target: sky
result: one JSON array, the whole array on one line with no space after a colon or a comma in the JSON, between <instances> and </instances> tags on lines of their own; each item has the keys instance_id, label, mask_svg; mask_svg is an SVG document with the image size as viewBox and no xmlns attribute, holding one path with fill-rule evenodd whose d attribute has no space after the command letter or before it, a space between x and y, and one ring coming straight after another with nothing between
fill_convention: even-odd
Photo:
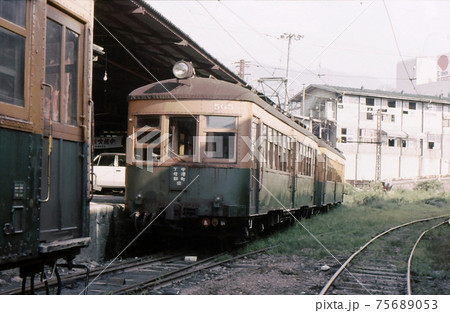
<instances>
[{"instance_id":1,"label":"sky","mask_svg":"<svg viewBox=\"0 0 450 313\"><path fill-rule=\"evenodd\" d=\"M245 80L257 88L260 77L286 77L288 47L288 40L280 36L286 34L302 35L300 39L291 39L290 50L288 80L288 89L291 96L301 90L303 86L314 83L374 89L394 90L396 86L396 75L397 63L418 57L435 58L441 55L450 53L450 1L381 0L313 1L296 0L288 1L230 1L157 1L147 0L150 5L183 31L208 52L231 70L238 73L237 62L243 58L247 63Z\"/></svg>"}]
</instances>

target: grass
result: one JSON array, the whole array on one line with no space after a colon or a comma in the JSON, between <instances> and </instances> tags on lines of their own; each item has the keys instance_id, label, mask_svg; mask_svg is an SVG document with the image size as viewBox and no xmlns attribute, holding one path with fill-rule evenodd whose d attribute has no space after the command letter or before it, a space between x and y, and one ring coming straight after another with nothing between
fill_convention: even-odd
<instances>
[{"instance_id":1,"label":"grass","mask_svg":"<svg viewBox=\"0 0 450 313\"><path fill-rule=\"evenodd\" d=\"M312 257L318 260L332 253L339 258L345 259L374 236L394 226L410 221L433 216L450 215L450 195L443 193L439 184L434 184L431 189L427 184L427 189L416 186L415 190L396 189L386 193L380 185L375 185L363 190L358 190L348 185L345 192L344 204L332 210L326 214L321 214L295 224L295 226L248 245L244 250L251 251L273 245L278 246L269 252L278 255L300 255ZM392 244L400 246L402 242L394 240Z\"/></svg>"},{"instance_id":2,"label":"grass","mask_svg":"<svg viewBox=\"0 0 450 313\"><path fill-rule=\"evenodd\" d=\"M450 294L450 237L448 234L448 225L444 225L427 233L419 244L413 257L411 270L413 279L412 288L415 294Z\"/></svg>"}]
</instances>

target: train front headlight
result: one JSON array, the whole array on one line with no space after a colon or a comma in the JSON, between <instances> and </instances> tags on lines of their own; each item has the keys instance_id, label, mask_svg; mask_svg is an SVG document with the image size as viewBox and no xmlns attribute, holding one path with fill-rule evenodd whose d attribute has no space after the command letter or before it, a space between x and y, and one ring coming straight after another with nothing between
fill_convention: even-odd
<instances>
[{"instance_id":1,"label":"train front headlight","mask_svg":"<svg viewBox=\"0 0 450 313\"><path fill-rule=\"evenodd\" d=\"M222 206L223 202L223 195L218 194L220 195L215 195L213 201L213 208L220 208Z\"/></svg>"},{"instance_id":2,"label":"train front headlight","mask_svg":"<svg viewBox=\"0 0 450 313\"><path fill-rule=\"evenodd\" d=\"M182 60L183 61L178 61L173 67L173 72L174 76L178 79L182 79L189 78L196 74L193 66L191 62L189 62Z\"/></svg>"},{"instance_id":3,"label":"train front headlight","mask_svg":"<svg viewBox=\"0 0 450 313\"><path fill-rule=\"evenodd\" d=\"M141 205L143 201L143 197L142 192L141 194L140 192L136 194L135 198L134 203L138 205Z\"/></svg>"}]
</instances>

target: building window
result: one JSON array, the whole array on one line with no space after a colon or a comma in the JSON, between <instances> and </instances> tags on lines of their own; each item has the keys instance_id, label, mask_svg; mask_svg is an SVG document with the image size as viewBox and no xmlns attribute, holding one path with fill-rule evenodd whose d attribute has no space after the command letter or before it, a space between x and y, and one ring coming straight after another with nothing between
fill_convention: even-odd
<instances>
[{"instance_id":1,"label":"building window","mask_svg":"<svg viewBox=\"0 0 450 313\"><path fill-rule=\"evenodd\" d=\"M346 143L347 141L347 128L341 128L341 141L342 143Z\"/></svg>"},{"instance_id":2,"label":"building window","mask_svg":"<svg viewBox=\"0 0 450 313\"><path fill-rule=\"evenodd\" d=\"M372 98L366 98L366 105L369 106L374 106L375 101L374 100L376 99Z\"/></svg>"},{"instance_id":3,"label":"building window","mask_svg":"<svg viewBox=\"0 0 450 313\"><path fill-rule=\"evenodd\" d=\"M373 113L371 112L367 112L366 115L366 119L369 120L373 120Z\"/></svg>"},{"instance_id":4,"label":"building window","mask_svg":"<svg viewBox=\"0 0 450 313\"><path fill-rule=\"evenodd\" d=\"M405 140L399 139L399 146L403 147L404 148L408 147L407 146L407 141Z\"/></svg>"},{"instance_id":5,"label":"building window","mask_svg":"<svg viewBox=\"0 0 450 313\"><path fill-rule=\"evenodd\" d=\"M416 102L409 102L409 107L407 107L411 110L416 110Z\"/></svg>"},{"instance_id":6,"label":"building window","mask_svg":"<svg viewBox=\"0 0 450 313\"><path fill-rule=\"evenodd\" d=\"M391 147L395 147L395 139L388 139L388 146Z\"/></svg>"},{"instance_id":7,"label":"building window","mask_svg":"<svg viewBox=\"0 0 450 313\"><path fill-rule=\"evenodd\" d=\"M391 100L389 101L388 102L388 107L391 108L396 108L396 102L395 100Z\"/></svg>"},{"instance_id":8,"label":"building window","mask_svg":"<svg viewBox=\"0 0 450 313\"><path fill-rule=\"evenodd\" d=\"M428 144L428 149L434 149L435 143L431 141L429 141Z\"/></svg>"},{"instance_id":9,"label":"building window","mask_svg":"<svg viewBox=\"0 0 450 313\"><path fill-rule=\"evenodd\" d=\"M443 127L450 127L450 119L444 119L443 122Z\"/></svg>"}]
</instances>

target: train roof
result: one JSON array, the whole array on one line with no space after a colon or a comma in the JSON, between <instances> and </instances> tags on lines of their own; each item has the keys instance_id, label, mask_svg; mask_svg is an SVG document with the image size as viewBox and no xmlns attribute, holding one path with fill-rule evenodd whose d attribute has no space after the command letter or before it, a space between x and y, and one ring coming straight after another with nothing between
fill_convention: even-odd
<instances>
[{"instance_id":1,"label":"train roof","mask_svg":"<svg viewBox=\"0 0 450 313\"><path fill-rule=\"evenodd\" d=\"M326 147L342 157L342 153L328 145L314 135L308 130L304 128L279 111L270 104L261 99L258 95L254 93L250 90L238 85L224 81L211 78L193 77L186 79L170 79L146 85L138 88L131 92L128 97L128 101L139 100L187 100L192 99L244 101L251 102L256 104L271 114L302 133L321 145L322 147Z\"/></svg>"}]
</instances>

